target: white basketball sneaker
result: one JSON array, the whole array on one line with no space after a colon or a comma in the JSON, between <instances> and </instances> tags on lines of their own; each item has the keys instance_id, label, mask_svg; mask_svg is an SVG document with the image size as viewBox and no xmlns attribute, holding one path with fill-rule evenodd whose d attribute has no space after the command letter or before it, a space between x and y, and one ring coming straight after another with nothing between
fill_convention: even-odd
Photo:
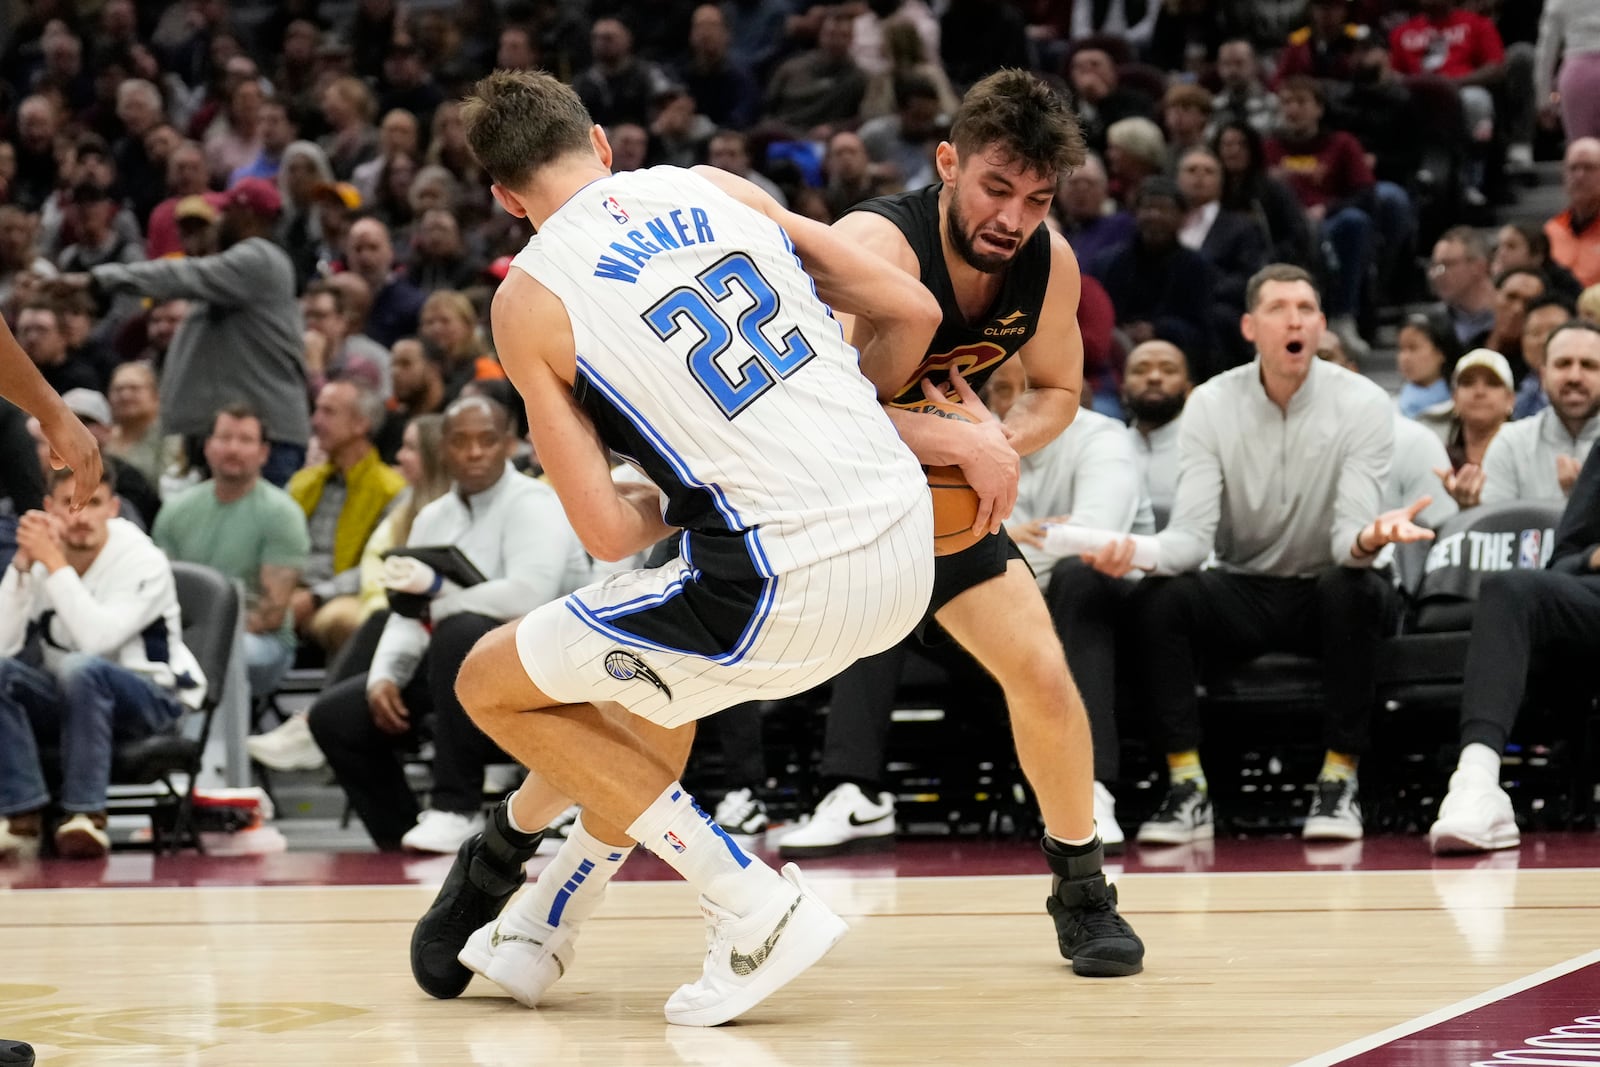
<instances>
[{"instance_id":1,"label":"white basketball sneaker","mask_svg":"<svg viewBox=\"0 0 1600 1067\"><path fill-rule=\"evenodd\" d=\"M1511 800L1493 776L1472 768L1458 768L1451 776L1446 797L1442 801L1438 818L1429 831L1430 847L1435 854L1464 853L1514 848L1520 846L1520 837Z\"/></svg>"},{"instance_id":2,"label":"white basketball sneaker","mask_svg":"<svg viewBox=\"0 0 1600 1067\"><path fill-rule=\"evenodd\" d=\"M784 858L824 857L854 852L892 849L895 842L895 799L893 793L881 792L870 798L854 783L843 783L831 790L819 803L807 822L782 836L778 843L779 854Z\"/></svg>"},{"instance_id":3,"label":"white basketball sneaker","mask_svg":"<svg viewBox=\"0 0 1600 1067\"><path fill-rule=\"evenodd\" d=\"M664 1012L669 1023L688 1026L716 1026L738 1017L803 973L824 956L848 931L848 925L809 889L796 865L786 864L780 872L790 891L775 895L758 910L741 916L723 909L703 896L699 900L707 921L707 951L701 980L680 987L669 999Z\"/></svg>"},{"instance_id":4,"label":"white basketball sneaker","mask_svg":"<svg viewBox=\"0 0 1600 1067\"><path fill-rule=\"evenodd\" d=\"M576 930L567 925L554 927L520 916L514 905L505 909L499 917L474 932L458 956L459 961L473 972L493 982L526 1007L535 1008L544 993L574 964Z\"/></svg>"}]
</instances>

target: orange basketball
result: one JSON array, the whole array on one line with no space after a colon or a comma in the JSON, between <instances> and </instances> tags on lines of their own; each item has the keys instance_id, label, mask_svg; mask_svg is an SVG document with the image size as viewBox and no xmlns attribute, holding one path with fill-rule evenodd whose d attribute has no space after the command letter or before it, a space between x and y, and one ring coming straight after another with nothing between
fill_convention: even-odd
<instances>
[{"instance_id":1,"label":"orange basketball","mask_svg":"<svg viewBox=\"0 0 1600 1067\"><path fill-rule=\"evenodd\" d=\"M932 497L934 516L934 550L936 556L949 555L970 547L982 538L982 533L974 533L972 526L977 514L979 497L969 484L963 471L957 466L924 467ZM908 410L938 415L942 417L977 422L978 418L959 405L951 402L926 401Z\"/></svg>"}]
</instances>

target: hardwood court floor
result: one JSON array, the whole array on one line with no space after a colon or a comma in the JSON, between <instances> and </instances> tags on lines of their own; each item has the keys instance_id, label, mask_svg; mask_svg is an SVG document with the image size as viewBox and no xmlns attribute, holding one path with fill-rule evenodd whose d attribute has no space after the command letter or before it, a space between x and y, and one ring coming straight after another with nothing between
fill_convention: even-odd
<instances>
[{"instance_id":1,"label":"hardwood court floor","mask_svg":"<svg viewBox=\"0 0 1600 1067\"><path fill-rule=\"evenodd\" d=\"M1133 979L1075 979L1056 955L1042 876L900 877L855 873L814 864L813 884L852 923L853 933L818 967L736 1024L710 1032L667 1026L660 1008L676 985L697 975L703 940L692 892L679 882L619 881L582 935L579 963L532 1013L477 983L459 1002L433 1002L412 986L406 952L411 926L433 895L429 886L303 886L0 890L0 1036L32 1041L44 1067L139 1065L698 1065L764 1067L888 1064L1292 1064L1600 947L1600 874L1584 869L1519 869L1515 853L1415 870L1150 873L1134 861L1120 880L1123 903L1149 946L1147 970Z\"/></svg>"}]
</instances>

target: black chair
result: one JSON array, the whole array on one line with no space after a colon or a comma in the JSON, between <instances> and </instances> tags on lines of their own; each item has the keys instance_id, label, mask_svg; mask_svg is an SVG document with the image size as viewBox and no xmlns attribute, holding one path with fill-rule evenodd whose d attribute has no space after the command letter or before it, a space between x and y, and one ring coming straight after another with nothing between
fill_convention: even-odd
<instances>
[{"instance_id":1,"label":"black chair","mask_svg":"<svg viewBox=\"0 0 1600 1067\"><path fill-rule=\"evenodd\" d=\"M224 688L243 613L243 599L237 584L212 568L192 563L172 562L177 597L184 626L183 640L196 658L207 679L206 693L199 711L201 725L198 737L189 737L180 729L187 716L173 730L116 746L110 780L115 786L146 785L148 790L117 789L108 802L112 813L149 815L152 828L152 845L157 852L174 851L188 844L203 852L194 813L194 794L205 750ZM181 790L173 783L174 775L186 775L188 788Z\"/></svg>"},{"instance_id":2,"label":"black chair","mask_svg":"<svg viewBox=\"0 0 1600 1067\"><path fill-rule=\"evenodd\" d=\"M1521 501L1473 508L1448 519L1440 527L1419 569L1413 559L1407 578L1411 593L1404 630L1380 646L1378 668L1380 695L1390 707L1426 705L1458 705L1475 603L1484 578L1504 570L1543 567L1553 549L1554 531L1564 507L1563 501Z\"/></svg>"}]
</instances>

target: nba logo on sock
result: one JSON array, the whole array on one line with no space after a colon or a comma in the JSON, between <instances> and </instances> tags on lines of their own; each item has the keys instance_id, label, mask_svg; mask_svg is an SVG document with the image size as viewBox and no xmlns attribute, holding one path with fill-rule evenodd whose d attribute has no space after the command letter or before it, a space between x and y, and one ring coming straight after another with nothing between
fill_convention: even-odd
<instances>
[{"instance_id":1,"label":"nba logo on sock","mask_svg":"<svg viewBox=\"0 0 1600 1067\"><path fill-rule=\"evenodd\" d=\"M673 832L669 831L664 835L664 839L677 853L681 854L686 851L686 847L679 837Z\"/></svg>"},{"instance_id":2,"label":"nba logo on sock","mask_svg":"<svg viewBox=\"0 0 1600 1067\"><path fill-rule=\"evenodd\" d=\"M625 224L630 221L630 217L620 204L615 197L607 197L602 204L618 224Z\"/></svg>"}]
</instances>

